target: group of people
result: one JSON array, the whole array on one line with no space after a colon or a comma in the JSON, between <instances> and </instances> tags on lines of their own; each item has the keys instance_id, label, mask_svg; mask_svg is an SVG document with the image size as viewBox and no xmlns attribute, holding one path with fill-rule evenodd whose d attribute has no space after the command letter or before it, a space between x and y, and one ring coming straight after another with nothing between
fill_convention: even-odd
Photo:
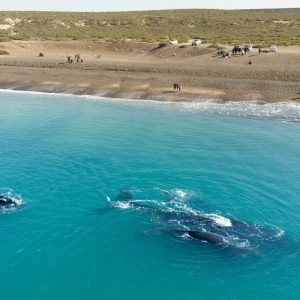
<instances>
[{"instance_id":1,"label":"group of people","mask_svg":"<svg viewBox=\"0 0 300 300\"><path fill-rule=\"evenodd\" d=\"M223 58L231 58L233 54L234 55L241 54L239 55L243 56L249 52L250 52L250 50L247 46L243 47L245 48L235 45L231 52L228 52L223 49L225 48L219 48L217 52L217 56L221 56ZM250 66L252 63L252 61L250 59L248 63ZM261 52L261 47L259 47L258 52L259 50L259 55Z\"/></svg>"},{"instance_id":2,"label":"group of people","mask_svg":"<svg viewBox=\"0 0 300 300\"><path fill-rule=\"evenodd\" d=\"M181 92L182 90L182 86L180 84L176 83L174 85L174 91L177 92Z\"/></svg>"},{"instance_id":3,"label":"group of people","mask_svg":"<svg viewBox=\"0 0 300 300\"><path fill-rule=\"evenodd\" d=\"M225 52L222 54L222 58L231 58L231 54L229 52Z\"/></svg>"},{"instance_id":4,"label":"group of people","mask_svg":"<svg viewBox=\"0 0 300 300\"><path fill-rule=\"evenodd\" d=\"M234 55L241 54L242 56L246 54L248 53L246 52L250 52L250 49L249 48L245 46L246 47L235 46L232 50L232 54Z\"/></svg>"},{"instance_id":5,"label":"group of people","mask_svg":"<svg viewBox=\"0 0 300 300\"><path fill-rule=\"evenodd\" d=\"M221 56L223 58L230 58L232 57L231 53L226 51L222 48L219 48L217 52L217 56Z\"/></svg>"},{"instance_id":6,"label":"group of people","mask_svg":"<svg viewBox=\"0 0 300 300\"><path fill-rule=\"evenodd\" d=\"M72 56L67 56L67 59L68 63L72 63L74 62L79 63L83 63L83 60L81 59L81 55L78 53L74 55L74 60Z\"/></svg>"}]
</instances>

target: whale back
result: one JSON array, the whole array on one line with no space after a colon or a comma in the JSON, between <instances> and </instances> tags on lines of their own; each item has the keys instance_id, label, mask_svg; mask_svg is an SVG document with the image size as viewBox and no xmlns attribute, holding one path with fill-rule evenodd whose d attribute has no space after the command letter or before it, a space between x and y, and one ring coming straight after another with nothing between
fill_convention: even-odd
<instances>
[{"instance_id":1,"label":"whale back","mask_svg":"<svg viewBox=\"0 0 300 300\"><path fill-rule=\"evenodd\" d=\"M133 194L129 189L125 188L121 190L118 194L115 199L115 201L119 201L126 202L130 201L134 199Z\"/></svg>"},{"instance_id":2,"label":"whale back","mask_svg":"<svg viewBox=\"0 0 300 300\"><path fill-rule=\"evenodd\" d=\"M5 206L9 205L14 204L13 198L12 200L10 197L4 196L0 196L0 206Z\"/></svg>"},{"instance_id":3,"label":"whale back","mask_svg":"<svg viewBox=\"0 0 300 300\"><path fill-rule=\"evenodd\" d=\"M193 238L213 244L221 244L226 242L225 238L222 236L221 235L210 232L194 231L188 231L189 236L190 236Z\"/></svg>"}]
</instances>

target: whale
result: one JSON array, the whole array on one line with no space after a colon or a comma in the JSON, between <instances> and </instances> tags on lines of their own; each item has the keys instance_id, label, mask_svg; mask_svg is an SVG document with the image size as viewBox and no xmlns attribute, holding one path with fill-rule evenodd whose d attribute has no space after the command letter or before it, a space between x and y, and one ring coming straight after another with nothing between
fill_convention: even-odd
<instances>
[{"instance_id":1,"label":"whale","mask_svg":"<svg viewBox=\"0 0 300 300\"><path fill-rule=\"evenodd\" d=\"M126 202L132 201L134 198L132 191L129 189L125 188L121 190L120 191L117 195L115 199L115 201L119 201Z\"/></svg>"},{"instance_id":2,"label":"whale","mask_svg":"<svg viewBox=\"0 0 300 300\"><path fill-rule=\"evenodd\" d=\"M253 243L256 247L262 241L267 241L276 240L278 234L255 224L250 224L231 216L224 217L216 214L206 214L189 210L179 210L173 207L165 207L149 205L147 201L139 200L135 200L133 193L128 187L120 190L115 199L111 204L114 208L122 207L131 208L147 214L151 214L151 220L161 226L164 232L168 232L180 238L188 236L190 240L194 240L216 245L224 245L236 248L243 247L251 247ZM170 198L172 197L172 194L165 190L163 194ZM121 202L122 204L126 203L126 206L117 206Z\"/></svg>"},{"instance_id":3,"label":"whale","mask_svg":"<svg viewBox=\"0 0 300 300\"><path fill-rule=\"evenodd\" d=\"M22 206L22 202L21 201L7 195L0 195L0 208L7 208L18 207Z\"/></svg>"},{"instance_id":4,"label":"whale","mask_svg":"<svg viewBox=\"0 0 300 300\"><path fill-rule=\"evenodd\" d=\"M119 192L115 198L115 201L129 204L133 207L138 209L141 211L145 211L170 218L175 218L179 219L184 222L185 221L192 223L196 222L205 223L207 226L209 223L213 223L213 220L203 215L194 215L190 213L186 212L178 211L172 211L164 210L134 201L134 195L130 189L124 188ZM219 234L207 231L195 230L172 230L171 228L170 232L183 235L186 234L190 237L196 240L203 241L212 244L218 245L227 243L226 237ZM170 197L170 193L167 193L167 196ZM163 192L166 194L166 191Z\"/></svg>"},{"instance_id":5,"label":"whale","mask_svg":"<svg viewBox=\"0 0 300 300\"><path fill-rule=\"evenodd\" d=\"M187 231L187 234L191 237L198 240L203 241L205 241L212 244L226 244L227 242L226 238L224 236L214 233L210 232L198 231Z\"/></svg>"}]
</instances>

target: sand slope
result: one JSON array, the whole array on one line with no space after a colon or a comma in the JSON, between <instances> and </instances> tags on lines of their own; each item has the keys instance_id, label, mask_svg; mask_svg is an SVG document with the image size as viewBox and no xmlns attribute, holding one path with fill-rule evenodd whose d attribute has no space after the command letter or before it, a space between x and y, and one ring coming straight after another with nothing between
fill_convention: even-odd
<instances>
[{"instance_id":1,"label":"sand slope","mask_svg":"<svg viewBox=\"0 0 300 300\"><path fill-rule=\"evenodd\" d=\"M17 41L1 44L3 48L10 52L9 56L0 56L1 73L0 78L1 87L41 90L53 92L58 91L107 95L116 97L147 98L162 100L200 100L204 98L214 98L222 100L251 100L278 101L297 100L300 92L300 47L287 47L279 48L279 53L263 53L259 55L256 49L251 53L243 57L237 56L230 59L221 58L216 56L216 50L206 46L194 47L187 44L177 46L142 43L111 43L99 42L95 43L73 42L22 42ZM66 56L80 53L83 59L83 64L66 64ZM172 86L176 81L183 85L183 93L172 93ZM40 52L44 53L44 57L37 57ZM252 65L248 64L251 59Z\"/></svg>"}]
</instances>

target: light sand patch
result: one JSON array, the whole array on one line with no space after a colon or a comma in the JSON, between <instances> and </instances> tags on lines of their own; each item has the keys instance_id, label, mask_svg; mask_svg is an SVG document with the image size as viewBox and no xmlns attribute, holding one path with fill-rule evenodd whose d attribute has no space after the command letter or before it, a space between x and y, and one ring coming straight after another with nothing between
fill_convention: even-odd
<instances>
[{"instance_id":1,"label":"light sand patch","mask_svg":"<svg viewBox=\"0 0 300 300\"><path fill-rule=\"evenodd\" d=\"M189 93L196 94L203 94L215 96L220 96L224 95L224 92L220 90L213 89L201 88L196 88L188 87L184 88L183 86L184 92L185 90L189 92Z\"/></svg>"},{"instance_id":2,"label":"light sand patch","mask_svg":"<svg viewBox=\"0 0 300 300\"><path fill-rule=\"evenodd\" d=\"M65 27L69 29L71 27L63 22L64 21L58 20L56 20L52 22L57 25L59 25Z\"/></svg>"},{"instance_id":3,"label":"light sand patch","mask_svg":"<svg viewBox=\"0 0 300 300\"><path fill-rule=\"evenodd\" d=\"M19 18L14 19L10 18L5 18L3 24L0 24L0 30L7 30L11 29L17 24L21 22L23 20L17 19Z\"/></svg>"},{"instance_id":4,"label":"light sand patch","mask_svg":"<svg viewBox=\"0 0 300 300\"><path fill-rule=\"evenodd\" d=\"M77 84L76 85L76 86L81 87L90 87L91 85L91 83L79 83Z\"/></svg>"},{"instance_id":5,"label":"light sand patch","mask_svg":"<svg viewBox=\"0 0 300 300\"><path fill-rule=\"evenodd\" d=\"M52 85L61 85L61 82L51 81L44 81L43 84Z\"/></svg>"},{"instance_id":6,"label":"light sand patch","mask_svg":"<svg viewBox=\"0 0 300 300\"><path fill-rule=\"evenodd\" d=\"M121 83L120 88L121 90L132 91L137 91L146 90L150 88L150 84L148 83L142 83L140 84L136 82L128 82L126 81Z\"/></svg>"},{"instance_id":7,"label":"light sand patch","mask_svg":"<svg viewBox=\"0 0 300 300\"><path fill-rule=\"evenodd\" d=\"M84 20L79 20L72 23L77 27L85 27L86 25Z\"/></svg>"},{"instance_id":8,"label":"light sand patch","mask_svg":"<svg viewBox=\"0 0 300 300\"><path fill-rule=\"evenodd\" d=\"M104 80L100 82L95 82L91 83L91 87L94 88L103 88L111 90L115 90L120 88L121 84L120 82L113 82Z\"/></svg>"},{"instance_id":9,"label":"light sand patch","mask_svg":"<svg viewBox=\"0 0 300 300\"><path fill-rule=\"evenodd\" d=\"M187 94L203 96L201 95L207 95L218 98L219 97L223 96L225 93L224 91L215 89L201 88L196 88L188 86L182 86L182 92L180 93L174 92L174 91L171 86L170 89L169 89L165 87L161 87L151 88L150 91L154 93L173 93L178 94L178 95L187 93Z\"/></svg>"},{"instance_id":10,"label":"light sand patch","mask_svg":"<svg viewBox=\"0 0 300 300\"><path fill-rule=\"evenodd\" d=\"M279 20L277 21L273 21L273 23L278 24L283 24L288 25L294 23L294 21L289 21Z\"/></svg>"},{"instance_id":11,"label":"light sand patch","mask_svg":"<svg viewBox=\"0 0 300 300\"><path fill-rule=\"evenodd\" d=\"M113 84L108 84L107 87L110 88L120 88L121 84L120 86L120 83L111 83Z\"/></svg>"},{"instance_id":12,"label":"light sand patch","mask_svg":"<svg viewBox=\"0 0 300 300\"><path fill-rule=\"evenodd\" d=\"M10 18L6 18L5 20L4 18L4 22L11 25L11 26L15 26L17 24L21 22L21 20L17 18L15 19Z\"/></svg>"},{"instance_id":13,"label":"light sand patch","mask_svg":"<svg viewBox=\"0 0 300 300\"><path fill-rule=\"evenodd\" d=\"M244 94L242 97L242 99L249 100L259 100L263 99L263 95L261 93L257 92L250 92L252 93Z\"/></svg>"},{"instance_id":14,"label":"light sand patch","mask_svg":"<svg viewBox=\"0 0 300 300\"><path fill-rule=\"evenodd\" d=\"M12 26L8 24L0 24L0 30L8 30L12 28Z\"/></svg>"},{"instance_id":15,"label":"light sand patch","mask_svg":"<svg viewBox=\"0 0 300 300\"><path fill-rule=\"evenodd\" d=\"M138 89L148 89L150 86L150 84L148 83L144 84L134 86Z\"/></svg>"},{"instance_id":16,"label":"light sand patch","mask_svg":"<svg viewBox=\"0 0 300 300\"><path fill-rule=\"evenodd\" d=\"M27 43L18 41L14 41L13 43L18 46L22 48L30 48L30 47Z\"/></svg>"}]
</instances>

